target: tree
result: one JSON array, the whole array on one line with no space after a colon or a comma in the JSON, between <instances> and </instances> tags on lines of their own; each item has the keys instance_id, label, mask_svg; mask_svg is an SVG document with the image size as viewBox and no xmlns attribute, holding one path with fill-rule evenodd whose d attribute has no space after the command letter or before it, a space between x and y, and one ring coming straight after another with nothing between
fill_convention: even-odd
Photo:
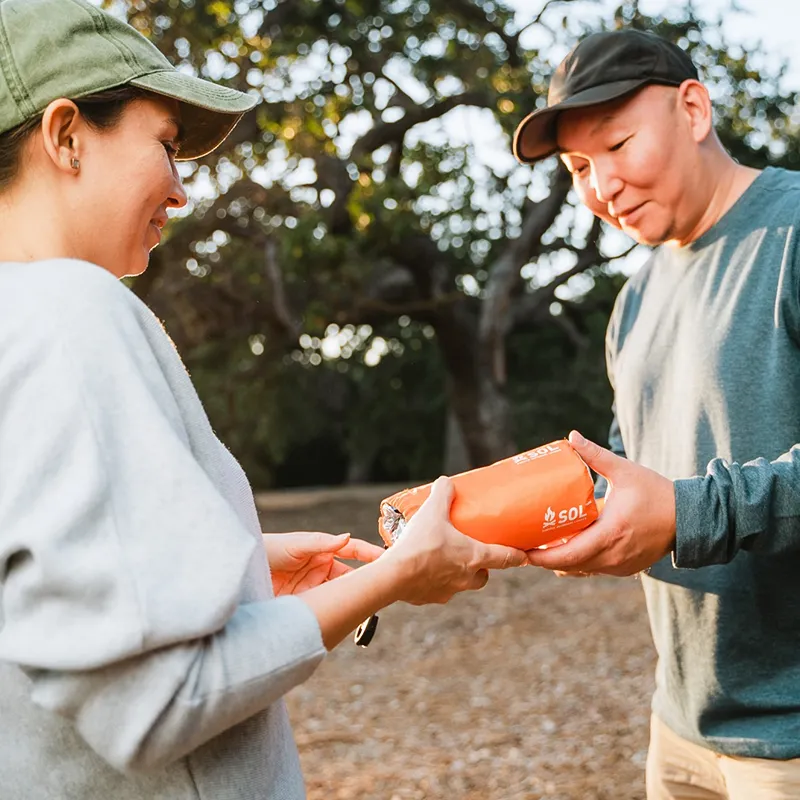
<instances>
[{"instance_id":1,"label":"tree","mask_svg":"<svg viewBox=\"0 0 800 800\"><path fill-rule=\"evenodd\" d=\"M435 423L417 421L428 442L441 442L445 428L465 443L465 466L487 463L530 443L531 418L515 412L514 402L542 415L554 383L582 385L564 378L564 367L583 370L595 395L607 401L608 389L599 387L602 363L590 368L584 356L600 357L602 325L619 284L612 262L629 248L576 207L568 176L553 159L532 169L511 164L510 157L489 159L459 132L466 125L481 125L510 151L510 135L523 115L543 102L553 63L587 26L570 16L571 1L547 2L524 25L498 0L139 0L125 4L129 19L181 65L261 96L262 104L241 122L228 142L201 167L186 170L187 181L207 195L174 228L135 287L169 323L195 374L220 387L210 406L236 437L235 406L250 394L249 407L278 396L277 377L296 367L317 370L292 385L312 385L325 413L304 415L308 427L339 425L350 444L362 429L340 409L364 398L393 412L376 416L361 450L360 475L396 416L408 412L409 398L430 392ZM798 164L794 94L783 92L779 78L758 69L759 54L729 48L717 23L700 20L689 6L672 20L642 16L636 2L626 2L606 24L651 29L689 49L714 87L721 138L741 162ZM444 386L397 392L360 362L381 341L387 366L412 356L434 366ZM509 361L520 366L538 361L537 378L510 376ZM522 46L533 33L545 44L536 49ZM270 429L279 437L286 424L274 416ZM369 417L358 401L357 422Z\"/></svg>"}]
</instances>

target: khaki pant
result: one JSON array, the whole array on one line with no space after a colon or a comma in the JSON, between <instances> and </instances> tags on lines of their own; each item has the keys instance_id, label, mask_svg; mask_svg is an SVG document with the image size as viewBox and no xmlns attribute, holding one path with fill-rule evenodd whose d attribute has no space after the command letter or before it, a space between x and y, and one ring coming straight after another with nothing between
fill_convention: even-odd
<instances>
[{"instance_id":1,"label":"khaki pant","mask_svg":"<svg viewBox=\"0 0 800 800\"><path fill-rule=\"evenodd\" d=\"M784 761L754 758L739 758L720 755L681 738L653 715L651 721L651 737L646 770L647 800L797 800L800 796L800 759Z\"/></svg>"}]
</instances>

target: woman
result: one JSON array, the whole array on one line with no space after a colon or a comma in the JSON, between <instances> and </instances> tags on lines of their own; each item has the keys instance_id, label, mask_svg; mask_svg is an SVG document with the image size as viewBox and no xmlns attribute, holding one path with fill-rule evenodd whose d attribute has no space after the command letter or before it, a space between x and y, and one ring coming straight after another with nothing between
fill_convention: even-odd
<instances>
[{"instance_id":1,"label":"woman","mask_svg":"<svg viewBox=\"0 0 800 800\"><path fill-rule=\"evenodd\" d=\"M322 535L261 536L250 487L235 461L215 437L181 361L157 320L117 278L142 272L171 210L186 203L174 161L201 157L219 144L254 101L247 96L179 73L140 34L81 0L0 0L0 573L0 796L3 800L175 798L302 798L305 793L281 695L309 677L324 655L368 615L393 602L444 602L457 591L482 587L489 568L525 564L525 554L508 548L484 546L457 533L447 521L451 487L442 478L400 542L385 554L367 543ZM371 562L350 572L333 555ZM264 548L276 588L289 593L275 598Z\"/></svg>"}]
</instances>

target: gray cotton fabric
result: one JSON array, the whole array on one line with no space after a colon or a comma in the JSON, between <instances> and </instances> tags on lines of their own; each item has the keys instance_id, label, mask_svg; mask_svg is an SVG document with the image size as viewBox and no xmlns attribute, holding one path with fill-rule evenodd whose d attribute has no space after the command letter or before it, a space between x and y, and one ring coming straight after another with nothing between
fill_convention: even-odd
<instances>
[{"instance_id":1,"label":"gray cotton fabric","mask_svg":"<svg viewBox=\"0 0 800 800\"><path fill-rule=\"evenodd\" d=\"M81 261L57 260L27 264L0 264L0 745L0 800L298 800L306 796L282 696L311 675L325 653L316 617L298 597L274 598L252 493L242 470L213 432L181 360L159 322L134 294L105 270Z\"/></svg>"},{"instance_id":2,"label":"gray cotton fabric","mask_svg":"<svg viewBox=\"0 0 800 800\"><path fill-rule=\"evenodd\" d=\"M607 335L608 372L615 390L615 417L611 438L612 449L676 481L677 537L673 558L660 561L642 578L658 660L653 709L680 736L726 755L778 759L800 758L800 446L800 251L797 244L800 219L800 174L767 168L714 228L686 248L661 247L623 289L616 304Z\"/></svg>"}]
</instances>

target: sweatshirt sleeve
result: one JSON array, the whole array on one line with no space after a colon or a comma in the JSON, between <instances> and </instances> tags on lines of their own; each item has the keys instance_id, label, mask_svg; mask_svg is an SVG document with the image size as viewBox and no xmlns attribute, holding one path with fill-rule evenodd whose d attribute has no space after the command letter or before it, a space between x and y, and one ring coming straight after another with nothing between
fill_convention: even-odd
<instances>
[{"instance_id":1,"label":"sweatshirt sleeve","mask_svg":"<svg viewBox=\"0 0 800 800\"><path fill-rule=\"evenodd\" d=\"M732 463L718 457L707 465L706 475L675 481L676 521L676 543L673 558L675 566L693 568L730 562L740 550L771 555L800 552L800 444L796 444L772 462L762 457L743 464ZM800 250L795 248L793 258L787 262L781 285L781 295L776 302L776 319L780 319L800 358Z\"/></svg>"},{"instance_id":2,"label":"sweatshirt sleeve","mask_svg":"<svg viewBox=\"0 0 800 800\"><path fill-rule=\"evenodd\" d=\"M316 617L299 598L288 597L241 604L244 574L265 557L255 534L248 530L196 458L177 401L127 290L109 277L84 276L80 285L49 301L45 290L34 314L16 314L20 325L3 325L0 337L0 613L0 659L20 666L31 678L32 701L71 720L87 744L122 772L157 768L180 758L218 734L265 708L311 674L325 653Z\"/></svg>"},{"instance_id":3,"label":"sweatshirt sleeve","mask_svg":"<svg viewBox=\"0 0 800 800\"><path fill-rule=\"evenodd\" d=\"M708 466L706 475L675 481L676 517L676 543L674 562L676 566L693 568L715 564L729 563L740 550L773 555L800 551L800 445L796 445L773 462L761 458L744 464L729 463L722 459L714 459Z\"/></svg>"}]
</instances>

